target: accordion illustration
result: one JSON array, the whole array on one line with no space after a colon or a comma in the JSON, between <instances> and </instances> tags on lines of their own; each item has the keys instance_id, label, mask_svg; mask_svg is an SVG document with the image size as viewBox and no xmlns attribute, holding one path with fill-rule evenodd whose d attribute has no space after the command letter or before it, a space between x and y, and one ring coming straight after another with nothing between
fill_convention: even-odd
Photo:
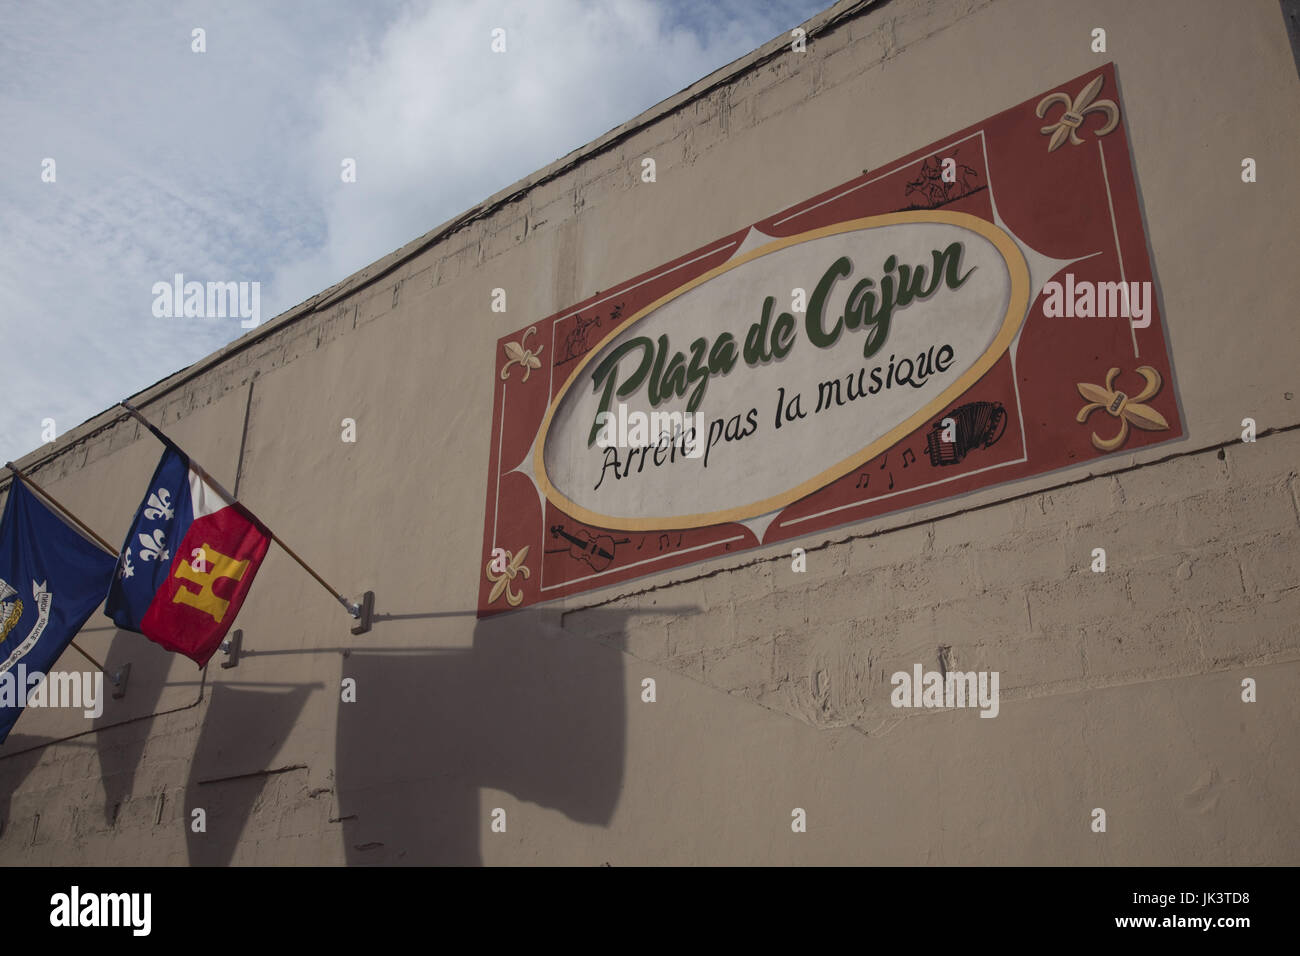
<instances>
[{"instance_id":1,"label":"accordion illustration","mask_svg":"<svg viewBox=\"0 0 1300 956\"><path fill-rule=\"evenodd\" d=\"M995 402L973 402L955 408L934 424L927 436L926 449L932 466L945 466L960 463L969 451L978 448L988 448L997 442L1005 431L1007 416L1003 404ZM955 441L945 441L943 421L951 418L955 423Z\"/></svg>"}]
</instances>

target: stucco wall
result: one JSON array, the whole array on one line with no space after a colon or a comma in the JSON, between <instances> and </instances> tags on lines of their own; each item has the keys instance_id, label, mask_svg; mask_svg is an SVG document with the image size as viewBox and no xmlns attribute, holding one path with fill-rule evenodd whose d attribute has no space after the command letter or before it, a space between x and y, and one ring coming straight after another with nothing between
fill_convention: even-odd
<instances>
[{"instance_id":1,"label":"stucco wall","mask_svg":"<svg viewBox=\"0 0 1300 956\"><path fill-rule=\"evenodd\" d=\"M0 753L0 863L268 863L1296 863L1300 703L1300 445L1295 327L1300 85L1276 0L1129 3L1046 0L892 1L864 9L841 3L810 22L808 52L791 54L783 37L239 341L139 396L136 403L343 590L378 594L374 631L354 638L346 614L274 547L238 619L245 652L237 667L207 672L93 616L80 641L115 665L132 662L130 691L89 728L79 712L27 711ZM807 537L808 573L791 571L789 543L476 623L496 339L515 329L1112 59L1116 65L1187 434L1183 441ZM19 462L109 540L121 540L160 450L150 435L109 411ZM1002 674L1000 716L890 708L888 674L940 661ZM1089 571L1092 548L1107 548L1109 571ZM490 311L492 288L508 289L508 313ZM1243 417L1258 421L1259 441L1239 442ZM639 181L643 156L656 158L657 183ZM343 677L357 679L357 702L339 702ZM1243 184L1239 164L1255 158L1260 182ZM207 833L188 829L192 808L207 810ZM356 419L357 443L340 441L340 419ZM1258 702L1241 702L1241 678L1257 680ZM1090 31L1107 29L1107 54L1092 53ZM807 810L807 833L790 832L793 807ZM507 833L489 832L490 811L506 810ZM1107 832L1090 830L1094 807L1108 811ZM644 677L656 678L657 702L641 702Z\"/></svg>"}]
</instances>

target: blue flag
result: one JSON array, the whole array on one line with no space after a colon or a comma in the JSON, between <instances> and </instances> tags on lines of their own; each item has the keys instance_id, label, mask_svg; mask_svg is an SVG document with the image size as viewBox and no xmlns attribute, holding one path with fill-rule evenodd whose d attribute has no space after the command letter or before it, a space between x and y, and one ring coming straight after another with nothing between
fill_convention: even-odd
<instances>
[{"instance_id":1,"label":"blue flag","mask_svg":"<svg viewBox=\"0 0 1300 956\"><path fill-rule=\"evenodd\" d=\"M4 741L21 712L29 690L43 678L105 596L116 566L116 559L86 539L42 503L16 478L10 487L0 527L0 742Z\"/></svg>"}]
</instances>

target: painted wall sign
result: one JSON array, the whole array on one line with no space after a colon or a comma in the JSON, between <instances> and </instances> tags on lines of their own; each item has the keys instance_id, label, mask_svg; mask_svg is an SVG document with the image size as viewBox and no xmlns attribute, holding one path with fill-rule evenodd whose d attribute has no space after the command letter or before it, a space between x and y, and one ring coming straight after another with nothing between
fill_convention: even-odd
<instances>
[{"instance_id":1,"label":"painted wall sign","mask_svg":"<svg viewBox=\"0 0 1300 956\"><path fill-rule=\"evenodd\" d=\"M532 604L914 506L1179 437L1183 434L1112 65L1108 65L503 338L498 347L479 615Z\"/></svg>"}]
</instances>

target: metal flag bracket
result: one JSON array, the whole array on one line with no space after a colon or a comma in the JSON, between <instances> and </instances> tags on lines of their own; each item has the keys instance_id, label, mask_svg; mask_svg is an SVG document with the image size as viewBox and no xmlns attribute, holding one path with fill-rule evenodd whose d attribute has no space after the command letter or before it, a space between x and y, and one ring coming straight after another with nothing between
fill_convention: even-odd
<instances>
[{"instance_id":1,"label":"metal flag bracket","mask_svg":"<svg viewBox=\"0 0 1300 956\"><path fill-rule=\"evenodd\" d=\"M131 669L131 665L129 662L122 665L110 675L110 681L114 688L112 694L113 699L121 699L126 695Z\"/></svg>"},{"instance_id":2,"label":"metal flag bracket","mask_svg":"<svg viewBox=\"0 0 1300 956\"><path fill-rule=\"evenodd\" d=\"M351 634L356 635L367 634L372 628L375 596L373 591L365 591L360 602L351 604L344 602L351 616L359 622L351 628Z\"/></svg>"},{"instance_id":3,"label":"metal flag bracket","mask_svg":"<svg viewBox=\"0 0 1300 956\"><path fill-rule=\"evenodd\" d=\"M222 669L229 669L237 666L242 645L242 629L234 629L219 646L220 650L227 656L229 660L222 661L220 665Z\"/></svg>"}]
</instances>

